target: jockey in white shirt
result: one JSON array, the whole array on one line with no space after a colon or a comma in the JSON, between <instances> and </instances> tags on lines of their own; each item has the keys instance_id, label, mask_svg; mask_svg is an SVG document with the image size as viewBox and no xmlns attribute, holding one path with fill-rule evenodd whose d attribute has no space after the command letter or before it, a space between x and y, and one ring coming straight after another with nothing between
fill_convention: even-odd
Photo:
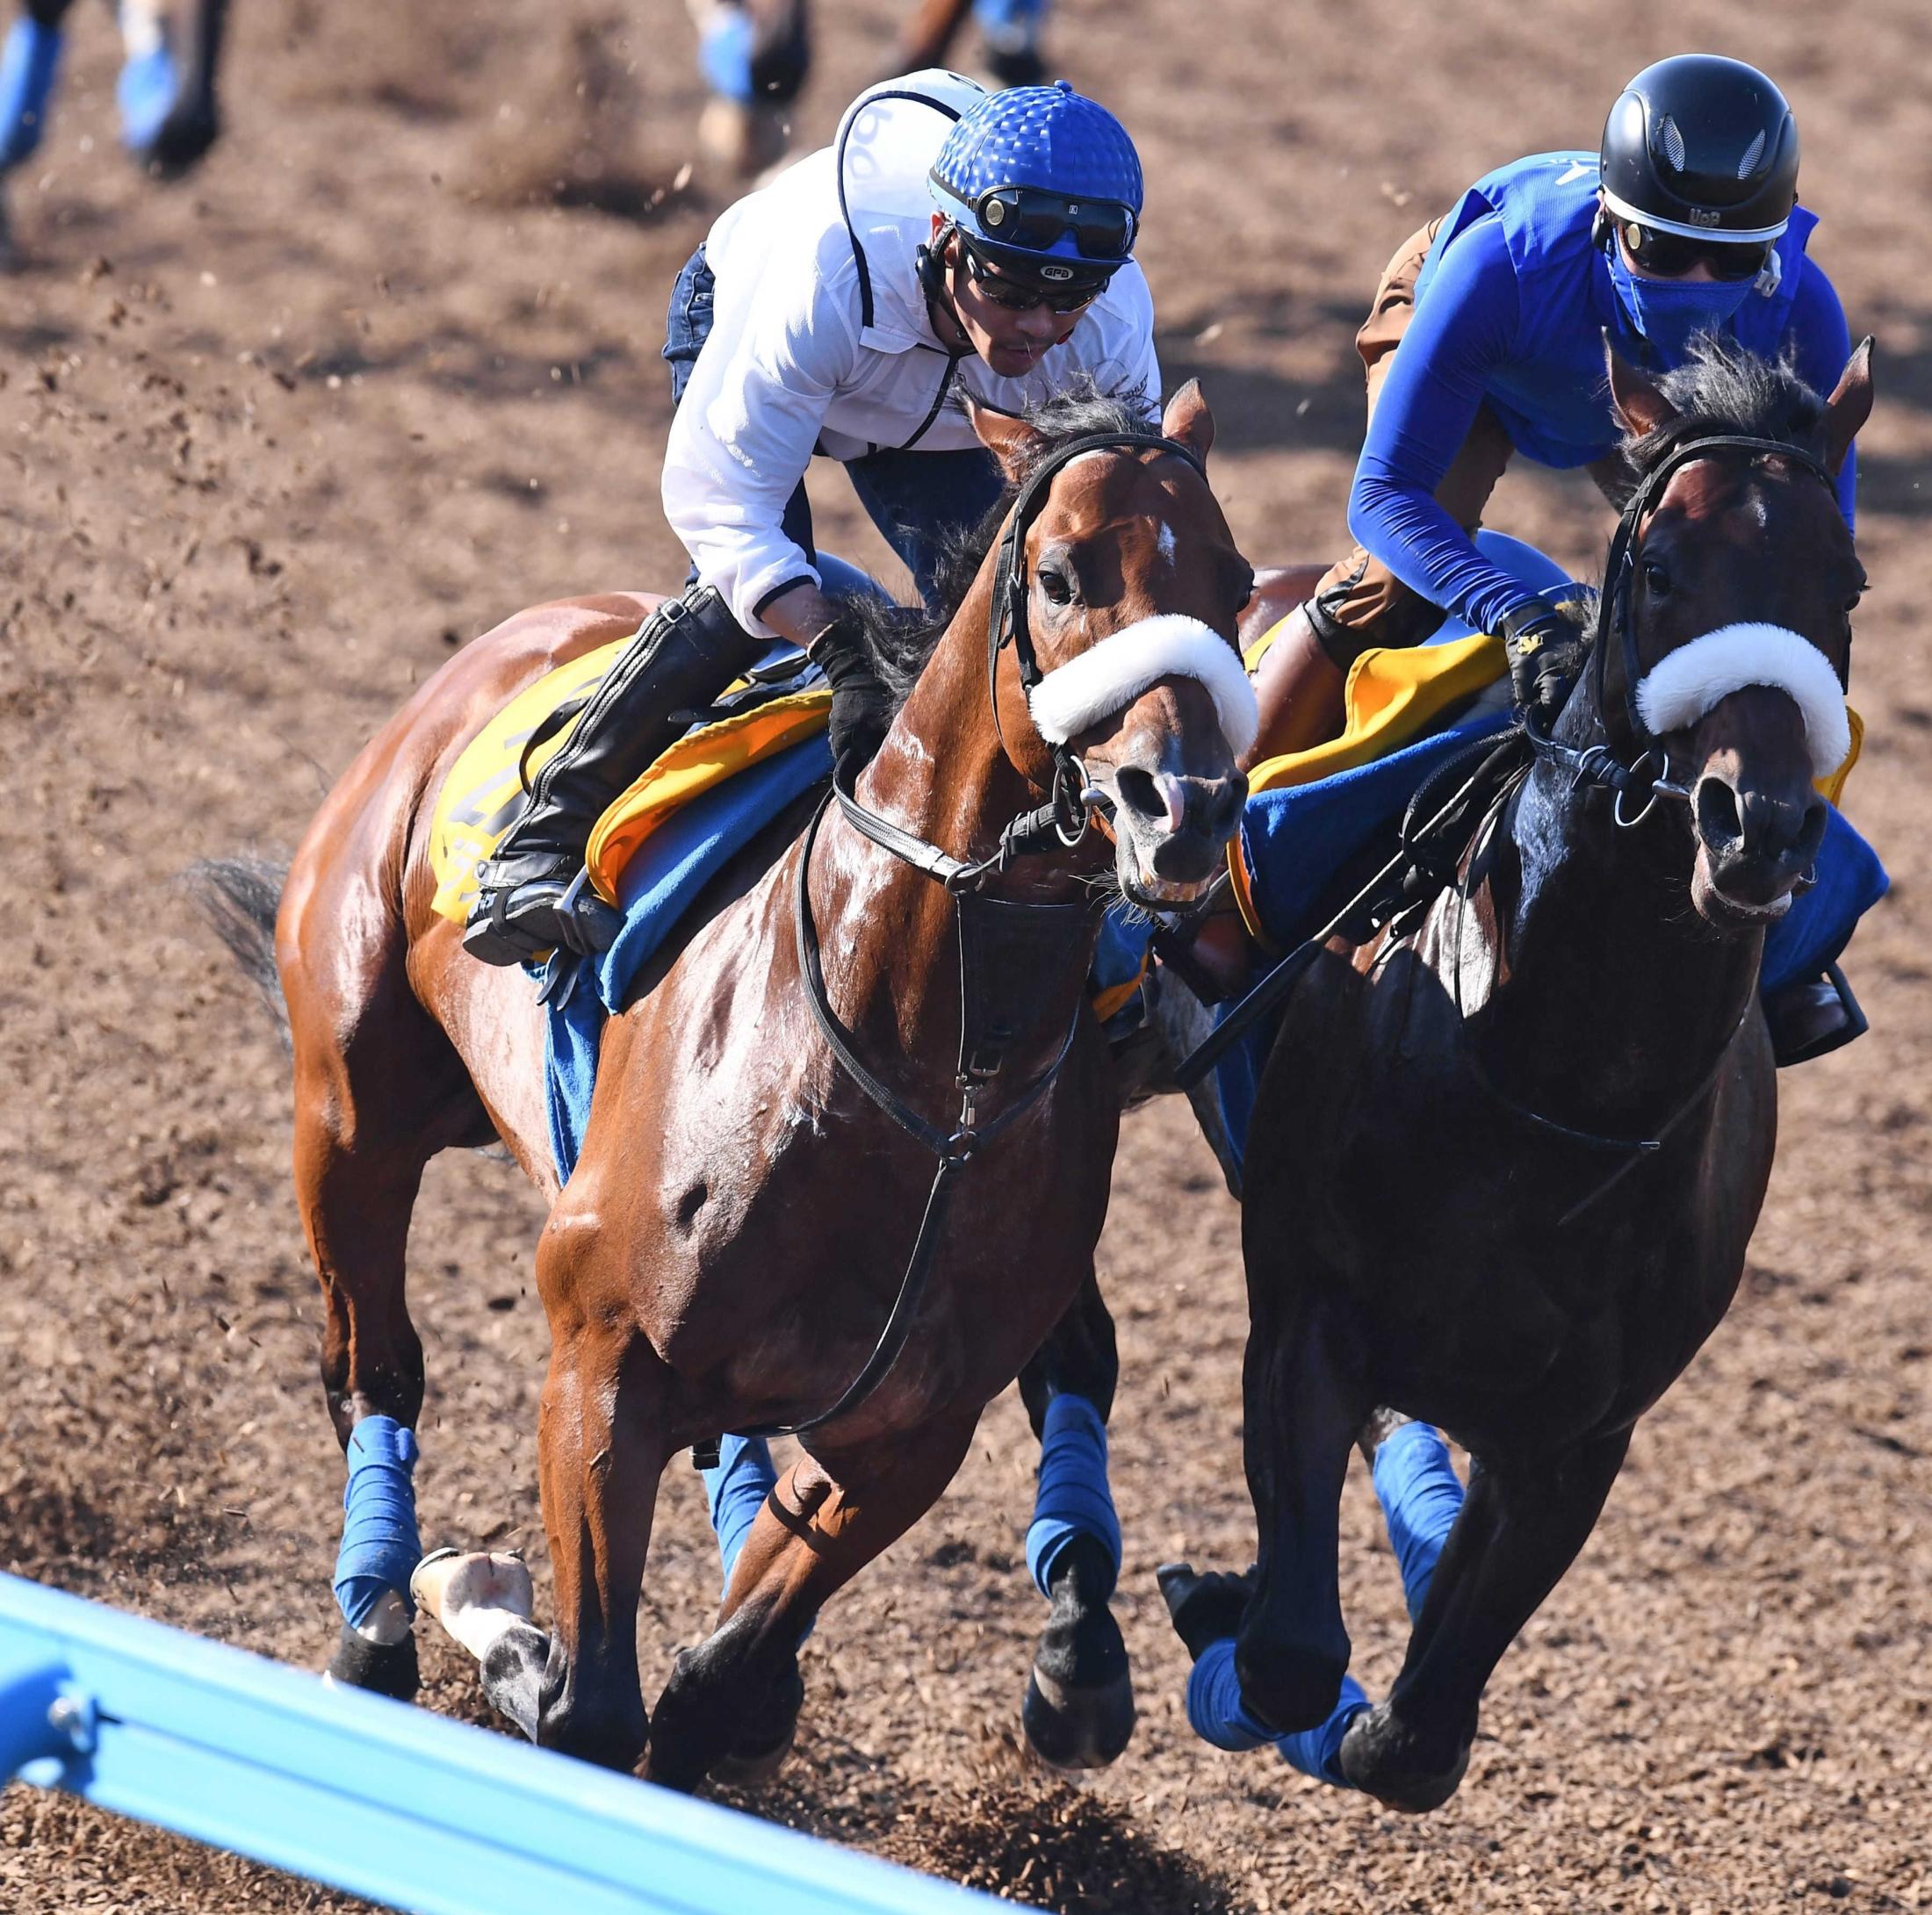
<instances>
[{"instance_id":1,"label":"jockey in white shirt","mask_svg":"<svg viewBox=\"0 0 1932 1915\"><path fill-rule=\"evenodd\" d=\"M1140 401L1153 423L1159 393L1150 295L1131 254L1142 204L1142 174L1131 141L1113 116L1063 83L993 93L937 68L872 88L845 114L835 140L725 212L676 281L665 345L676 408L663 468L664 510L694 561L687 591L645 622L534 787L529 804L484 868L465 945L485 962L519 962L554 947L598 949L616 933L615 915L580 882L584 845L598 815L677 733L670 714L706 702L776 643L804 649L833 686L833 754L870 755L890 718L884 693L819 571L803 475L815 453L843 462L861 501L928 601L942 548L1000 498L1001 478L966 420L961 393L1011 413L1083 385Z\"/></svg>"}]
</instances>

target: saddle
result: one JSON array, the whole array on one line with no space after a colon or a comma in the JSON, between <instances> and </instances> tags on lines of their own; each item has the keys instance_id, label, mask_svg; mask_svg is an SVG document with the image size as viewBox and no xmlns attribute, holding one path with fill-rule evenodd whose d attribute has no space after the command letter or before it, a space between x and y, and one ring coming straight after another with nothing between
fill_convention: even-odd
<instances>
[{"instance_id":1,"label":"saddle","mask_svg":"<svg viewBox=\"0 0 1932 1915\"><path fill-rule=\"evenodd\" d=\"M710 709L688 714L692 723L602 814L591 834L585 859L592 886L607 903L615 904L624 871L652 834L678 812L743 772L826 730L833 695L828 687L807 680L801 654L733 684ZM463 923L477 896L477 870L519 815L538 771L564 744L628 639L600 648L547 673L518 694L472 738L446 777L431 818L430 858L437 885L432 905L438 914Z\"/></svg>"}]
</instances>

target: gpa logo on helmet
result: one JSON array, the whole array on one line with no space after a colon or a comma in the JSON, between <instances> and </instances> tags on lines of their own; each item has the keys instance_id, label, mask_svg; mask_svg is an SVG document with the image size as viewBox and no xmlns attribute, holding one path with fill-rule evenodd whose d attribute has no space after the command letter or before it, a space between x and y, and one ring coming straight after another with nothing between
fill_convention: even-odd
<instances>
[{"instance_id":1,"label":"gpa logo on helmet","mask_svg":"<svg viewBox=\"0 0 1932 1915\"><path fill-rule=\"evenodd\" d=\"M1058 283L1068 281L1073 277L1072 269L1063 265L1044 263L1037 269L1042 278L1050 282Z\"/></svg>"},{"instance_id":2,"label":"gpa logo on helmet","mask_svg":"<svg viewBox=\"0 0 1932 1915\"><path fill-rule=\"evenodd\" d=\"M1721 213L1717 211L1694 207L1690 209L1690 220L1699 227L1714 228L1721 224Z\"/></svg>"}]
</instances>

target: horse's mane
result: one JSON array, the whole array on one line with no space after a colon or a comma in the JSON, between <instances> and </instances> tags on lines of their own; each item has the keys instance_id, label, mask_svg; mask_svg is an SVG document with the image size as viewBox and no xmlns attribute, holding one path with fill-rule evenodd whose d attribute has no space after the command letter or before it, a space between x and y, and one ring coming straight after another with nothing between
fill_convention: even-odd
<instances>
[{"instance_id":1,"label":"horse's mane","mask_svg":"<svg viewBox=\"0 0 1932 1915\"><path fill-rule=\"evenodd\" d=\"M1146 406L1135 400L1105 396L1088 382L1027 411L1027 422L1042 436L1017 480L1011 481L978 524L961 530L944 541L935 574L934 607L894 604L879 594L861 594L845 601L845 610L872 654L876 667L898 703L905 701L972 585L1020 487L1041 462L1061 447L1084 436L1145 432L1150 428Z\"/></svg>"},{"instance_id":2,"label":"horse's mane","mask_svg":"<svg viewBox=\"0 0 1932 1915\"><path fill-rule=\"evenodd\" d=\"M1626 434L1620 448L1631 490L1685 440L1716 434L1733 434L1778 441L1816 455L1821 453L1825 400L1799 376L1790 355L1767 359L1720 335L1706 333L1693 341L1687 364L1656 378L1658 388L1680 416L1648 435Z\"/></svg>"}]
</instances>

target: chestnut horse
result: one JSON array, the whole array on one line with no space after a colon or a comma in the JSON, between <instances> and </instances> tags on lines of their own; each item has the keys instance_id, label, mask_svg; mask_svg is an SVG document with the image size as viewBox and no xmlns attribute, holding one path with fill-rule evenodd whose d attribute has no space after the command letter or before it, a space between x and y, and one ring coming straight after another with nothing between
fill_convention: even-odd
<instances>
[{"instance_id":1,"label":"chestnut horse","mask_svg":"<svg viewBox=\"0 0 1932 1915\"><path fill-rule=\"evenodd\" d=\"M1112 401L1063 402L1027 422L975 411L975 425L1015 486L962 600L936 632L887 741L847 806L795 805L716 878L608 1024L580 1159L559 1189L544 1116L544 1020L528 976L478 965L431 905L429 822L443 777L478 727L543 673L631 632L654 601L620 594L519 614L455 658L363 752L317 814L283 890L275 946L294 1048L296 1191L326 1300L321 1373L339 1440L372 1417L408 1433L424 1398L423 1356L405 1302L405 1240L423 1165L439 1149L503 1141L552 1204L536 1262L553 1343L539 1427L540 1484L559 1610L551 1639L500 1607L465 1629L494 1702L537 1742L625 1768L688 1788L718 1764L782 1753L800 1702L795 1651L824 1601L929 1508L963 1458L983 1406L1011 1380L1090 1278L1118 1128L1104 1042L1083 998L1099 907L1116 887L1171 909L1205 894L1238 816L1254 709L1232 639L1251 578L1202 473L1213 420L1193 385L1169 404L1158 438ZM721 1432L804 1422L814 1427L743 1545L710 1639L681 1656L651 1717L641 1697L635 1629L659 1475L669 1458ZM394 1691L414 1688L414 1657L398 1587L364 1629L346 1628L335 1673ZM500 1559L443 1566L439 1614L489 1599ZM896 1357L881 1328L912 1293L908 1261L927 1266ZM996 858L1015 814L1033 817L1031 856ZM985 1057L962 1055L966 976ZM977 906L970 964L962 957L964 894ZM1095 807L1112 816L1112 849L1086 824Z\"/></svg>"},{"instance_id":2,"label":"chestnut horse","mask_svg":"<svg viewBox=\"0 0 1932 1915\"><path fill-rule=\"evenodd\" d=\"M1252 1321L1244 1371L1245 1460L1259 1535L1252 1576L1221 1580L1244 1711L1277 1735L1312 1728L1334 1711L1350 1654L1337 1581L1337 1503L1350 1451L1380 1405L1441 1425L1470 1450L1473 1472L1388 1702L1355 1715L1339 1750L1347 1781L1396 1808L1431 1809L1459 1784L1491 1671L1589 1537L1636 1423L1686 1365L1730 1306L1769 1178L1777 1128L1773 1062L1755 989L1764 932L1806 882L1826 820L1813 782L1844 754L1851 612L1864 580L1830 483L1871 405L1868 340L1823 402L1788 370L1712 346L1657 383L1611 358L1611 381L1637 487L1618 531L1589 671L1522 779L1491 808L1448 889L1360 947L1330 945L1288 996L1257 1098L1244 1163L1244 1239Z\"/></svg>"}]
</instances>

